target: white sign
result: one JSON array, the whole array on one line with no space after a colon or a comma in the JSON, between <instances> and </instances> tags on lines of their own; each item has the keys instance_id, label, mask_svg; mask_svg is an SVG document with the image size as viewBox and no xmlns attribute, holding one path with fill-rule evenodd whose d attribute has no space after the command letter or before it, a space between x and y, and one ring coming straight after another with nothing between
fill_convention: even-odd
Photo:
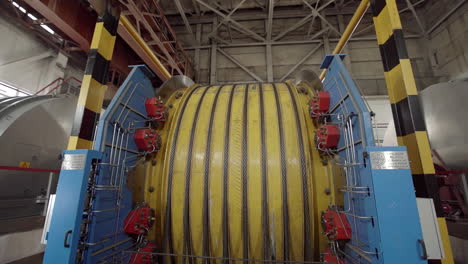
<instances>
[{"instance_id":1,"label":"white sign","mask_svg":"<svg viewBox=\"0 0 468 264\"><path fill-rule=\"evenodd\" d=\"M85 162L85 154L65 154L64 156L64 160L63 160L61 169L64 170L81 170L84 168Z\"/></svg>"},{"instance_id":2,"label":"white sign","mask_svg":"<svg viewBox=\"0 0 468 264\"><path fill-rule=\"evenodd\" d=\"M382 151L380 152L370 152L370 157L372 169L377 170L384 170L405 169L410 169L410 166L407 153L406 151Z\"/></svg>"}]
</instances>

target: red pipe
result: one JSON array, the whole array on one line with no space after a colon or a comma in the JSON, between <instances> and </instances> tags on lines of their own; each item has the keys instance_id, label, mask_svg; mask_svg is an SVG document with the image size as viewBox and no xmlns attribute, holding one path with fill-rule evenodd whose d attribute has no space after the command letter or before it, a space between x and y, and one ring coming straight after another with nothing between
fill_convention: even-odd
<instances>
[{"instance_id":1,"label":"red pipe","mask_svg":"<svg viewBox=\"0 0 468 264\"><path fill-rule=\"evenodd\" d=\"M56 90L57 89L70 81L70 80L74 80L80 84L82 83L81 81L74 77L70 77L66 79L62 82L62 83L58 85L49 91L47 94L49 94Z\"/></svg>"},{"instance_id":2,"label":"red pipe","mask_svg":"<svg viewBox=\"0 0 468 264\"><path fill-rule=\"evenodd\" d=\"M59 170L44 169L38 168L25 168L21 167L5 166L0 166L0 170L5 170L22 171L40 172L49 172L58 173L61 171Z\"/></svg>"},{"instance_id":3,"label":"red pipe","mask_svg":"<svg viewBox=\"0 0 468 264\"><path fill-rule=\"evenodd\" d=\"M40 90L35 93L34 94L34 95L38 95L39 94L49 87L58 82L60 83L56 85L56 86L47 93L48 94L62 86L64 84L71 80L75 80L77 82L81 84L81 81L74 77L70 77L64 80L65 79L61 78L62 77L56 79L46 86ZM62 81L62 83L59 82Z\"/></svg>"},{"instance_id":4,"label":"red pipe","mask_svg":"<svg viewBox=\"0 0 468 264\"><path fill-rule=\"evenodd\" d=\"M33 94L36 95L40 93L46 89L51 86L55 83L61 80L63 80L63 78L58 78L56 79L46 86L40 90Z\"/></svg>"}]
</instances>

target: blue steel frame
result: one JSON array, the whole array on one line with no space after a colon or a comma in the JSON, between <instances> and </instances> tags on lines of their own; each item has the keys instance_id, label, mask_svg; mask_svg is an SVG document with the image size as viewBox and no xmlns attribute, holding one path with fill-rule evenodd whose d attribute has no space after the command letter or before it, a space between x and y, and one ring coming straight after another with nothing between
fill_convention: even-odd
<instances>
[{"instance_id":1,"label":"blue steel frame","mask_svg":"<svg viewBox=\"0 0 468 264\"><path fill-rule=\"evenodd\" d=\"M331 97L329 122L336 124L340 127L341 137L337 148L340 166L346 171L347 185L343 187L344 205L342 213L346 215L353 231L351 240L346 244L343 254L347 263L385 263L389 264L400 263L422 264L427 262L424 258L424 248L421 229L410 168L398 169L373 169L370 158L371 152L401 151L406 153L406 147L375 147L372 127L371 114L362 97L355 83L342 62L344 54L326 56L320 68L328 70L322 86L324 90L330 92ZM344 130L348 121L350 129Z\"/></svg>"},{"instance_id":2,"label":"blue steel frame","mask_svg":"<svg viewBox=\"0 0 468 264\"><path fill-rule=\"evenodd\" d=\"M123 232L123 221L133 207L132 193L127 186L127 179L128 171L135 167L137 160L141 156L133 140L134 133L137 128L147 126L147 117L144 103L146 98L156 96L150 79L155 76L144 66L134 66L131 72L114 97L98 123L94 145L94 150L84 150L66 151L65 154L86 154L85 167L81 170L62 170L60 175L55 206L48 238L44 263L75 263L76 259L84 263L100 263L104 261L122 263L128 262L130 255L122 252L135 247L135 238L129 236ZM70 247L64 247L64 236L68 230L73 230L68 236ZM96 169L91 170L92 163Z\"/></svg>"},{"instance_id":3,"label":"blue steel frame","mask_svg":"<svg viewBox=\"0 0 468 264\"><path fill-rule=\"evenodd\" d=\"M76 163L76 169L68 169L62 168L59 179L56 194L56 198L50 225L50 229L46 237L47 243L43 263L74 263L76 258L80 235L80 228L83 217L84 203L89 176L93 169L93 163L97 163L102 157L102 153L96 151L84 150L75 150L73 151L65 151L63 155L76 155L84 157L81 163L83 168L77 168L81 166Z\"/></svg>"}]
</instances>

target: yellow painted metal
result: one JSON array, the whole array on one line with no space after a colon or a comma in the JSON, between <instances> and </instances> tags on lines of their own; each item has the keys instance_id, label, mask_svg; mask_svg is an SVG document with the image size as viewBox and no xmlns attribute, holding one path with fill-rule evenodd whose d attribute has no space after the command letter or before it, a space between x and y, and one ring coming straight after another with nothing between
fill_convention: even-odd
<instances>
[{"instance_id":1,"label":"yellow painted metal","mask_svg":"<svg viewBox=\"0 0 468 264\"><path fill-rule=\"evenodd\" d=\"M432 161L431 151L428 138L426 131L417 131L413 133L405 136L397 137L398 144L402 146L406 146L408 150L408 155L411 161L411 170L413 174L435 174L435 170L434 165Z\"/></svg>"},{"instance_id":2,"label":"yellow painted metal","mask_svg":"<svg viewBox=\"0 0 468 264\"><path fill-rule=\"evenodd\" d=\"M366 12L370 5L370 0L362 0L360 4L356 10L353 16L347 26L335 48L332 53L333 54L337 54L341 52L349 40L359 24ZM321 73L320 78L322 80L325 78L326 70L325 68Z\"/></svg>"},{"instance_id":3,"label":"yellow painted metal","mask_svg":"<svg viewBox=\"0 0 468 264\"><path fill-rule=\"evenodd\" d=\"M323 165L313 142L313 131L315 126L308 117L307 103L312 95L311 89L304 93L298 93L296 87L292 83L231 85L202 87L194 86L181 91L182 95L169 97L167 104L172 106L168 121L161 132L164 144L162 150L150 160L144 161L137 169L134 183L130 183L137 201L145 201L155 208L157 222L156 227L149 235L149 239L154 240L163 251L180 255L185 254L201 256L259 259L295 260L303 261L306 253L309 260L317 260L320 250L326 247L327 243L321 236L320 213L335 201L335 193L330 175L331 166ZM226 234L229 242L228 255L226 255L223 240ZM173 257L177 263L183 263L183 257ZM209 248L204 248L204 238L208 241ZM306 226L310 228L306 239ZM170 192L170 209L167 203ZM243 252L245 244L249 252ZM223 213L225 208L227 213L227 219ZM199 258L195 263L203 263ZM264 196L267 202L264 208Z\"/></svg>"},{"instance_id":4,"label":"yellow painted metal","mask_svg":"<svg viewBox=\"0 0 468 264\"><path fill-rule=\"evenodd\" d=\"M92 39L90 49L97 49L100 54L101 54L103 58L109 61L112 59L113 49L114 51L114 45L116 40L116 36L112 36L104 27L104 23L102 22L98 22L97 24L96 22L95 32Z\"/></svg>"},{"instance_id":5,"label":"yellow painted metal","mask_svg":"<svg viewBox=\"0 0 468 264\"><path fill-rule=\"evenodd\" d=\"M171 75L160 61L156 56L149 46L146 43L143 39L138 33L136 29L135 29L124 15L120 16L119 24L121 24L130 34L134 39L141 47L154 63L162 74L167 78L171 78Z\"/></svg>"},{"instance_id":6,"label":"yellow painted metal","mask_svg":"<svg viewBox=\"0 0 468 264\"><path fill-rule=\"evenodd\" d=\"M67 148L68 150L83 149L92 149L93 143L94 142L84 139L80 138L77 136L70 136Z\"/></svg>"},{"instance_id":7,"label":"yellow painted metal","mask_svg":"<svg viewBox=\"0 0 468 264\"><path fill-rule=\"evenodd\" d=\"M441 261L442 264L454 264L454 260L450 241L449 237L448 230L445 218L441 217L437 218L438 223L444 250L444 257Z\"/></svg>"}]
</instances>

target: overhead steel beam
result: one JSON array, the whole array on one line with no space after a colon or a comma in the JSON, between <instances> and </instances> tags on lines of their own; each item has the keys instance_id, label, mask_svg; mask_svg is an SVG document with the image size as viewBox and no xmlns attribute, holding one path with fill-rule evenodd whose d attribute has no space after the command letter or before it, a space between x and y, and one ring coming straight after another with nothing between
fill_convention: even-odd
<instances>
[{"instance_id":1,"label":"overhead steel beam","mask_svg":"<svg viewBox=\"0 0 468 264\"><path fill-rule=\"evenodd\" d=\"M254 47L265 46L269 44L273 46L284 45L298 45L318 43L322 42L322 40L316 39L311 39L309 40L286 41L264 42L238 43L234 43L219 45L220 48L224 48L247 47ZM375 41L377 37L373 36L367 36L363 37L352 37L347 41ZM209 49L211 45L204 45L200 46L184 47L185 50L193 50L198 48L201 49ZM414 35L405 35L405 39L417 39L421 38L421 35L418 34ZM329 42L338 42L341 40L337 38L329 38Z\"/></svg>"},{"instance_id":2,"label":"overhead steel beam","mask_svg":"<svg viewBox=\"0 0 468 264\"><path fill-rule=\"evenodd\" d=\"M92 37L94 26L96 22L97 16L89 12L77 1L65 1L68 3L57 3L52 6L47 5L47 1L41 0L24 0L25 3L35 10L46 19L72 40L77 43L82 50L87 52L90 47L90 41Z\"/></svg>"},{"instance_id":3,"label":"overhead steel beam","mask_svg":"<svg viewBox=\"0 0 468 264\"><path fill-rule=\"evenodd\" d=\"M237 27L241 29L246 33L256 39L260 41L265 41L265 39L256 33L249 29L244 26L231 18L220 12L220 11L201 0L196 0L198 3L204 6L216 14L230 22Z\"/></svg>"},{"instance_id":4,"label":"overhead steel beam","mask_svg":"<svg viewBox=\"0 0 468 264\"><path fill-rule=\"evenodd\" d=\"M312 12L315 16L315 17L319 17L323 22L324 23L328 25L328 27L340 36L341 36L341 32L338 31L325 17L325 15L320 14L318 10L316 9L305 0L302 1L310 8Z\"/></svg>"},{"instance_id":5,"label":"overhead steel beam","mask_svg":"<svg viewBox=\"0 0 468 264\"><path fill-rule=\"evenodd\" d=\"M211 85L215 84L217 81L217 43L215 39L211 39L211 50L210 63L210 77L209 81ZM216 31L215 26L217 23L217 16L213 17L212 31Z\"/></svg>"},{"instance_id":6,"label":"overhead steel beam","mask_svg":"<svg viewBox=\"0 0 468 264\"><path fill-rule=\"evenodd\" d=\"M467 3L468 0L461 0L450 10L435 23L427 32L429 34L430 34L436 29L446 20L463 5L466 3Z\"/></svg>"},{"instance_id":7,"label":"overhead steel beam","mask_svg":"<svg viewBox=\"0 0 468 264\"><path fill-rule=\"evenodd\" d=\"M267 81L269 82L273 82L274 80L273 61L272 46L271 44L267 44L265 48L266 59L267 77ZM274 0L268 0L268 19L267 19L265 27L266 27L266 31L267 41L271 41L272 37L273 11L274 13Z\"/></svg>"},{"instance_id":8,"label":"overhead steel beam","mask_svg":"<svg viewBox=\"0 0 468 264\"><path fill-rule=\"evenodd\" d=\"M315 15L316 15L314 11L313 13L309 13L306 17L303 18L299 21L289 28L285 30L275 37L274 36L273 40L277 40L280 39L290 32L296 29L306 23L309 19ZM317 11L319 12L326 8L326 7L336 1L334 0L329 0L329 1L316 10Z\"/></svg>"},{"instance_id":9,"label":"overhead steel beam","mask_svg":"<svg viewBox=\"0 0 468 264\"><path fill-rule=\"evenodd\" d=\"M77 44L77 48L85 53L88 53L90 48L90 44L98 17L95 12L91 11L87 6L78 1L56 1L54 5L47 5L47 0L26 0L23 2L29 5L24 7L33 9L52 25L54 29L57 28L59 32L55 32L68 41L68 39ZM128 74L130 70L127 65L136 64L136 59L132 52L129 52L124 43L121 39L117 39L115 45L115 51L112 58L110 67L117 69L124 74Z\"/></svg>"},{"instance_id":10,"label":"overhead steel beam","mask_svg":"<svg viewBox=\"0 0 468 264\"><path fill-rule=\"evenodd\" d=\"M415 18L418 25L420 29L422 34L427 37L427 33L425 29L425 27L419 16L416 11L413 4L412 4L410 0L406 0L407 6L408 8L411 12Z\"/></svg>"},{"instance_id":11,"label":"overhead steel beam","mask_svg":"<svg viewBox=\"0 0 468 264\"><path fill-rule=\"evenodd\" d=\"M181 68L175 60L175 56L169 52L165 45L161 39L155 31L158 29L153 28L149 22L144 16L141 12L141 8L135 0L130 0L124 5L131 13L135 18L137 22L135 23L141 23L145 29L149 34L152 40L156 42L159 49L163 53L171 68L181 75L185 75Z\"/></svg>"},{"instance_id":12,"label":"overhead steel beam","mask_svg":"<svg viewBox=\"0 0 468 264\"><path fill-rule=\"evenodd\" d=\"M237 10L239 8L243 5L246 0L241 0L238 5L228 13L228 15L221 20L215 27L212 31L212 32L208 34L208 37L212 37L220 26L230 18Z\"/></svg>"},{"instance_id":13,"label":"overhead steel beam","mask_svg":"<svg viewBox=\"0 0 468 264\"><path fill-rule=\"evenodd\" d=\"M309 38L311 33L313 29L313 26L315 22L316 16L313 16L310 23L309 22L309 27L307 33L306 39L308 39ZM315 4L315 9L317 9L320 2L320 0L317 0Z\"/></svg>"},{"instance_id":14,"label":"overhead steel beam","mask_svg":"<svg viewBox=\"0 0 468 264\"><path fill-rule=\"evenodd\" d=\"M13 67L17 66L31 63L50 57L54 55L54 52L49 50L33 56L29 57L23 58L16 60L0 65L0 69L10 68Z\"/></svg>"},{"instance_id":15,"label":"overhead steel beam","mask_svg":"<svg viewBox=\"0 0 468 264\"><path fill-rule=\"evenodd\" d=\"M264 20L268 17L267 13L250 10L246 10L242 9L237 11L231 18L237 22L246 21L253 21ZM284 19L303 18L311 13L303 8L295 8L288 9L283 10L283 9L275 11L274 19ZM338 10L333 8L334 9L324 9L324 16L349 15L353 15L356 7L347 6ZM208 16L193 16L188 18L189 23L193 25L201 23L204 24L211 24L211 18ZM171 19L171 25L176 26L185 26L179 15L168 15ZM406 5L400 5L399 7L400 13L403 12L409 11ZM423 3L429 0L419 0L412 5L416 7ZM370 10L365 13L370 15Z\"/></svg>"},{"instance_id":16,"label":"overhead steel beam","mask_svg":"<svg viewBox=\"0 0 468 264\"><path fill-rule=\"evenodd\" d=\"M320 49L323 45L323 43L320 43L309 52L299 61L292 67L291 67L289 71L282 76L279 81L282 82L287 78L288 78L291 73L292 73L307 60Z\"/></svg>"},{"instance_id":17,"label":"overhead steel beam","mask_svg":"<svg viewBox=\"0 0 468 264\"><path fill-rule=\"evenodd\" d=\"M274 0L268 0L268 16L267 20L266 29L267 40L270 41L272 40L272 26L273 22L274 4Z\"/></svg>"},{"instance_id":18,"label":"overhead steel beam","mask_svg":"<svg viewBox=\"0 0 468 264\"><path fill-rule=\"evenodd\" d=\"M354 36L358 36L374 28L374 26L375 25L371 24L370 25L358 31L353 34ZM419 0L419 1L414 3L413 6L414 7L416 7L421 4L427 1L428 0ZM406 8L399 9L399 14L401 14L407 11L411 11L410 10L408 7L404 7Z\"/></svg>"},{"instance_id":19,"label":"overhead steel beam","mask_svg":"<svg viewBox=\"0 0 468 264\"><path fill-rule=\"evenodd\" d=\"M237 60L229 54L220 48L217 48L218 51L232 62L236 65L243 70L252 77L259 82L264 82L261 78L251 71Z\"/></svg>"},{"instance_id":20,"label":"overhead steel beam","mask_svg":"<svg viewBox=\"0 0 468 264\"><path fill-rule=\"evenodd\" d=\"M197 0L191 0L192 4L196 14L199 15L200 15L200 9L196 1Z\"/></svg>"},{"instance_id":21,"label":"overhead steel beam","mask_svg":"<svg viewBox=\"0 0 468 264\"><path fill-rule=\"evenodd\" d=\"M319 37L323 34L329 31L329 28L326 27L317 32L311 37L310 36L309 40L313 40Z\"/></svg>"},{"instance_id":22,"label":"overhead steel beam","mask_svg":"<svg viewBox=\"0 0 468 264\"><path fill-rule=\"evenodd\" d=\"M180 0L174 0L174 1L179 12L183 20L187 30L191 35L193 38L193 32L189 22L188 21L187 16L186 18L185 12L181 4Z\"/></svg>"},{"instance_id":23,"label":"overhead steel beam","mask_svg":"<svg viewBox=\"0 0 468 264\"><path fill-rule=\"evenodd\" d=\"M200 78L200 49L196 49L195 52L194 56L195 72L195 82L199 82ZM196 27L196 39L197 43L201 43L202 25L203 24L197 24Z\"/></svg>"}]
</instances>

